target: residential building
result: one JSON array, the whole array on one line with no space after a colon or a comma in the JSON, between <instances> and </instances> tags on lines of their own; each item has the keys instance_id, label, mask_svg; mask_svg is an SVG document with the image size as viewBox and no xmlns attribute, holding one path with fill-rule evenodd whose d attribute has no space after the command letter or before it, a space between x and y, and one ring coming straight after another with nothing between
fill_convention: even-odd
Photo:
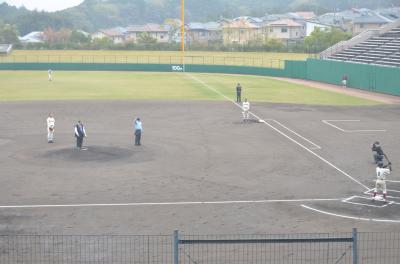
<instances>
[{"instance_id":1,"label":"residential building","mask_svg":"<svg viewBox=\"0 0 400 264\"><path fill-rule=\"evenodd\" d=\"M333 26L320 23L317 21L306 21L306 31L305 35L306 37L311 35L312 31L313 33L315 29L319 29L321 31L327 31L331 30Z\"/></svg>"},{"instance_id":2,"label":"residential building","mask_svg":"<svg viewBox=\"0 0 400 264\"><path fill-rule=\"evenodd\" d=\"M169 32L167 28L161 25L157 24L147 24L143 25L132 25L127 28L126 36L126 40L129 42L137 43L141 36L145 34L154 39L159 43L167 43L170 41L169 38Z\"/></svg>"},{"instance_id":3,"label":"residential building","mask_svg":"<svg viewBox=\"0 0 400 264\"><path fill-rule=\"evenodd\" d=\"M260 27L247 21L246 19L242 19L238 20L234 20L228 23L223 26L223 45L236 44L248 44L252 40L263 38L261 32Z\"/></svg>"},{"instance_id":4,"label":"residential building","mask_svg":"<svg viewBox=\"0 0 400 264\"><path fill-rule=\"evenodd\" d=\"M98 39L107 38L112 40L114 44L120 44L125 42L126 36L125 38L126 30L126 29L122 27L116 27L114 28L106 29L102 29L97 31L91 35L92 39Z\"/></svg>"},{"instance_id":5,"label":"residential building","mask_svg":"<svg viewBox=\"0 0 400 264\"><path fill-rule=\"evenodd\" d=\"M377 29L384 25L391 22L392 21L383 16L379 15L375 13L371 13L373 14L369 14L358 17L353 20L353 28L352 32L354 36L366 30L373 29Z\"/></svg>"},{"instance_id":6,"label":"residential building","mask_svg":"<svg viewBox=\"0 0 400 264\"><path fill-rule=\"evenodd\" d=\"M220 24L216 22L210 22L206 23L190 23L187 27L187 31L186 31L188 43L201 43L206 44L222 42L222 28Z\"/></svg>"},{"instance_id":7,"label":"residential building","mask_svg":"<svg viewBox=\"0 0 400 264\"><path fill-rule=\"evenodd\" d=\"M291 18L295 20L311 20L316 18L316 14L313 12L306 11L302 11L300 12L290 12Z\"/></svg>"},{"instance_id":8,"label":"residential building","mask_svg":"<svg viewBox=\"0 0 400 264\"><path fill-rule=\"evenodd\" d=\"M305 25L302 24L290 19L282 19L280 20L279 20L267 23L265 26L268 38L272 38L284 40L295 40L302 39L305 35Z\"/></svg>"},{"instance_id":9,"label":"residential building","mask_svg":"<svg viewBox=\"0 0 400 264\"><path fill-rule=\"evenodd\" d=\"M23 43L42 43L44 42L43 37L44 36L43 32L39 31L34 31L22 37L19 37L20 42Z\"/></svg>"},{"instance_id":10,"label":"residential building","mask_svg":"<svg viewBox=\"0 0 400 264\"><path fill-rule=\"evenodd\" d=\"M14 45L8 44L0 44L0 56L4 56L5 54L5 56L10 54L12 50L13 46Z\"/></svg>"}]
</instances>

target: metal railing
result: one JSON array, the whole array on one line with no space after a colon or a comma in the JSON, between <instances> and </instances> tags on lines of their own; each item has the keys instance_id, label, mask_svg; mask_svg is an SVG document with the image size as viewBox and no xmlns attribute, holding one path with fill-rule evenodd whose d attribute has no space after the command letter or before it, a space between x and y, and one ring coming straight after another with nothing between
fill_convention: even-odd
<instances>
[{"instance_id":1,"label":"metal railing","mask_svg":"<svg viewBox=\"0 0 400 264\"><path fill-rule=\"evenodd\" d=\"M400 264L400 233L359 233L354 228L352 232L327 234L291 234L269 235L193 235L181 234L177 231L172 235L143 236L133 235L0 235L0 264L7 264L23 263L28 264L72 264L79 263L104 264L108 263L119 264L133 263L144 264L154 263L171 264L218 264L222 263L237 264L259 263L324 264L375 264L379 263L390 264Z\"/></svg>"},{"instance_id":2,"label":"metal railing","mask_svg":"<svg viewBox=\"0 0 400 264\"><path fill-rule=\"evenodd\" d=\"M182 56L153 55L139 55L135 56L117 55L8 55L10 56L0 57L0 63L106 63L139 64L182 64ZM257 67L280 68L284 68L284 60L278 59L269 59L262 57L251 57L229 56L185 56L184 59L185 64L217 65L255 66Z\"/></svg>"},{"instance_id":3,"label":"metal railing","mask_svg":"<svg viewBox=\"0 0 400 264\"><path fill-rule=\"evenodd\" d=\"M189 263L207 263L212 264L223 263L236 264L259 263L294 263L298 264L303 263L349 263L358 264L357 255L357 233L355 228L352 233L338 234L305 234L283 235L251 235L247 236L241 235L196 236L182 236L181 238L176 230L174 234L174 264Z\"/></svg>"}]
</instances>

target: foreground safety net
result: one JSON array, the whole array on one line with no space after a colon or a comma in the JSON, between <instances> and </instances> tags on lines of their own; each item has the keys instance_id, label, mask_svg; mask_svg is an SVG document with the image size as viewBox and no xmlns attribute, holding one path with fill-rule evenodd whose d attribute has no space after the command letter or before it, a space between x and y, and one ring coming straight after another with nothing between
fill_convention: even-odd
<instances>
[{"instance_id":1,"label":"foreground safety net","mask_svg":"<svg viewBox=\"0 0 400 264\"><path fill-rule=\"evenodd\" d=\"M106 263L120 264L127 263L150 263L181 264L186 263L211 264L230 263L228 264L289 263L297 264L306 263L353 263L374 264L381 263L396 264L400 263L400 233L358 233L355 229L354 232L329 234L292 234L270 235L192 235L180 234L176 231L173 235L144 236L134 235L130 236L110 235L95 236L97 235L0 235L0 264L29 263L35 264L52 263L91 263L95 264Z\"/></svg>"}]
</instances>

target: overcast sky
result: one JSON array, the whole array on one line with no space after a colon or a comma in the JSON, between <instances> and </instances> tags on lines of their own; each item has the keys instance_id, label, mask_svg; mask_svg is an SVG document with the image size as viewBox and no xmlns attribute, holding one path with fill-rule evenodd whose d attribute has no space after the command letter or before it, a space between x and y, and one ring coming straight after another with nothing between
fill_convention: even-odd
<instances>
[{"instance_id":1,"label":"overcast sky","mask_svg":"<svg viewBox=\"0 0 400 264\"><path fill-rule=\"evenodd\" d=\"M37 9L37 10L54 11L65 9L69 7L75 6L84 1L82 0L0 0L0 3L6 2L10 5L19 6L23 5L28 9L32 10Z\"/></svg>"}]
</instances>

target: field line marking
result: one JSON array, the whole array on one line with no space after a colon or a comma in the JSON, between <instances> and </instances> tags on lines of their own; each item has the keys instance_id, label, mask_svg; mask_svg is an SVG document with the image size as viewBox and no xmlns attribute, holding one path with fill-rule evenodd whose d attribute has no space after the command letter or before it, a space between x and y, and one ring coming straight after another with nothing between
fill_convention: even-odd
<instances>
[{"instance_id":1,"label":"field line marking","mask_svg":"<svg viewBox=\"0 0 400 264\"><path fill-rule=\"evenodd\" d=\"M322 148L318 145L314 143L310 140L302 136L296 132L289 128L284 125L278 121L276 120L271 120L284 128L297 136L313 145L314 145L315 148L312 149L320 149Z\"/></svg>"},{"instance_id":2,"label":"field line marking","mask_svg":"<svg viewBox=\"0 0 400 264\"><path fill-rule=\"evenodd\" d=\"M329 212L313 208L309 206L302 204L301 207L310 210L323 214L337 217L349 219L365 221L379 222L394 223L400 223L400 220L382 219L368 218L356 217L339 214Z\"/></svg>"},{"instance_id":3,"label":"field line marking","mask_svg":"<svg viewBox=\"0 0 400 264\"><path fill-rule=\"evenodd\" d=\"M368 187L359 181L330 162L310 149L303 145L280 130L267 122L264 119L263 122L261 122L265 124L277 132L291 141L304 149L324 162L344 175L367 190L369 190L369 187ZM241 108L241 106L228 97L218 91L203 81L189 74L188 75L193 79L202 84L207 88L215 92L225 98L229 101L232 102L240 108ZM257 119L261 120L262 119L253 114Z\"/></svg>"},{"instance_id":4,"label":"field line marking","mask_svg":"<svg viewBox=\"0 0 400 264\"><path fill-rule=\"evenodd\" d=\"M372 197L354 196L351 197L346 199L342 201L342 202L351 204L365 206L379 208L383 208L391 204L393 204L393 202L386 203L382 205L378 206L379 205L372 205L359 202L352 202L351 200L355 198L358 198L370 201L372 198Z\"/></svg>"},{"instance_id":5,"label":"field line marking","mask_svg":"<svg viewBox=\"0 0 400 264\"><path fill-rule=\"evenodd\" d=\"M387 130L376 130L372 129L358 130L346 130L341 128L337 126L332 124L331 122L360 122L360 120L322 120L322 122L341 131L345 133L349 133L364 132L387 132Z\"/></svg>"},{"instance_id":6,"label":"field line marking","mask_svg":"<svg viewBox=\"0 0 400 264\"><path fill-rule=\"evenodd\" d=\"M84 204L58 204L50 205L52 204L34 205L4 205L0 206L0 209L6 209L10 208L14 209L21 208L48 208L55 207L53 208L62 207L102 207L125 206L138 206L170 206L193 205L211 205L218 204L216 205L233 204L239 204L276 203L296 203L303 202L326 201L339 201L344 198L319 198L313 199L309 199L285 199L263 200L244 200L222 201L209 201L175 202L154 202L132 203L114 203Z\"/></svg>"},{"instance_id":7,"label":"field line marking","mask_svg":"<svg viewBox=\"0 0 400 264\"><path fill-rule=\"evenodd\" d=\"M322 120L322 122L326 124L339 130L343 132L345 132L345 130L344 130L339 127L332 124L327 121L329 120Z\"/></svg>"}]
</instances>

